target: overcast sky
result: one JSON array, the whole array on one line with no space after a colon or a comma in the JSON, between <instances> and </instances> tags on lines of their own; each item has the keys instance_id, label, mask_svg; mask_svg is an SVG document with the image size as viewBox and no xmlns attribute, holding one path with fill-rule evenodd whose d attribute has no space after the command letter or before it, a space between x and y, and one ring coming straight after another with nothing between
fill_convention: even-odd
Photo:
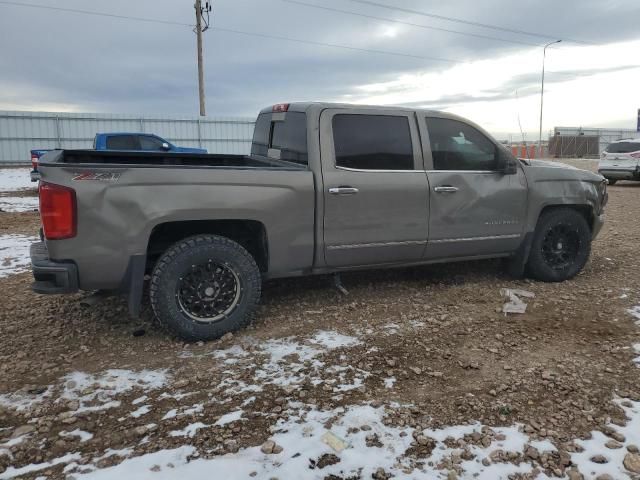
<instances>
[{"instance_id":1,"label":"overcast sky","mask_svg":"<svg viewBox=\"0 0 640 480\"><path fill-rule=\"evenodd\" d=\"M374 0L378 3L399 8L394 10L350 0L299 0L306 3L368 16L356 16L279 0L213 0L212 28L204 34L205 77L208 115L254 116L260 108L277 102L307 100L422 106L450 111L468 117L499 136L519 135L518 116L529 140L537 137L542 45L558 37L564 42L547 50L544 131L556 126L592 126L634 128L640 101L640 2L636 0L448 0ZM153 23L10 5L0 3L0 109L23 110L197 115L198 111L195 35L189 26ZM194 23L193 0L113 0L106 2L79 0L13 0L18 2L173 21L186 24ZM390 55L314 45L216 30L221 28L401 54ZM534 33L541 36L520 34L426 17L417 11ZM407 23L474 34L470 36L411 25ZM371 18L377 17L406 23L397 23Z\"/></svg>"}]
</instances>

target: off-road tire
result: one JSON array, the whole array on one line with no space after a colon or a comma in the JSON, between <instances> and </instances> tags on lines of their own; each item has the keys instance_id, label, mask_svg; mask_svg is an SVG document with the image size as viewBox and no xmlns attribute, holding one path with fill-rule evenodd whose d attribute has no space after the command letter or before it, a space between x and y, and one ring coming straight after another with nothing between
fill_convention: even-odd
<instances>
[{"instance_id":1,"label":"off-road tire","mask_svg":"<svg viewBox=\"0 0 640 480\"><path fill-rule=\"evenodd\" d=\"M214 235L197 235L180 241L171 246L158 260L152 272L150 284L150 299L153 310L160 324L179 337L188 341L213 340L244 327L249 324L261 294L261 276L260 271L252 255L241 245L225 237ZM187 275L194 266L206 264L211 261L223 264L236 276L239 282L239 296L232 311L225 317L212 323L196 321L186 313L178 299L178 293L183 276Z\"/></svg>"},{"instance_id":2,"label":"off-road tire","mask_svg":"<svg viewBox=\"0 0 640 480\"><path fill-rule=\"evenodd\" d=\"M549 282L559 282L572 278L582 270L590 256L592 232L586 220L578 211L568 208L558 208L544 212L538 220L527 264L527 271L530 276L538 280ZM544 244L557 229L565 230L576 244L575 253L564 265L552 265L553 261L548 258L556 253L549 253L549 246Z\"/></svg>"}]
</instances>

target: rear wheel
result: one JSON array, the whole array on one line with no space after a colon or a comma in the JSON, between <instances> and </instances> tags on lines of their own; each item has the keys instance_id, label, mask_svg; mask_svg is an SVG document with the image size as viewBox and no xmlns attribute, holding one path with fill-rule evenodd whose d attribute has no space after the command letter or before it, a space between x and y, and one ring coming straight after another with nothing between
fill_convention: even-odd
<instances>
[{"instance_id":1,"label":"rear wheel","mask_svg":"<svg viewBox=\"0 0 640 480\"><path fill-rule=\"evenodd\" d=\"M616 179L607 178L608 184L611 185L615 185L618 180Z\"/></svg>"},{"instance_id":2,"label":"rear wheel","mask_svg":"<svg viewBox=\"0 0 640 480\"><path fill-rule=\"evenodd\" d=\"M536 227L527 265L528 272L536 279L548 282L558 282L572 278L582 270L589 257L591 245L591 231L583 215L573 209L565 208L561 208L548 211L542 214Z\"/></svg>"},{"instance_id":3,"label":"rear wheel","mask_svg":"<svg viewBox=\"0 0 640 480\"><path fill-rule=\"evenodd\" d=\"M261 283L260 272L253 257L239 244L227 238L214 235L198 235L176 243L161 256L154 269L151 277L150 296L152 307L160 323L185 340L210 340L218 338L226 333L237 330L248 324L252 314L260 297Z\"/></svg>"}]
</instances>

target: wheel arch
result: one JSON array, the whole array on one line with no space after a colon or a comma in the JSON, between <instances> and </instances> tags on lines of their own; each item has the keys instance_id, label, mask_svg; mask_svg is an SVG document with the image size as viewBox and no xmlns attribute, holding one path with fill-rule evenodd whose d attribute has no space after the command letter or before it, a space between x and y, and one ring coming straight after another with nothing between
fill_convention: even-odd
<instances>
[{"instance_id":1,"label":"wheel arch","mask_svg":"<svg viewBox=\"0 0 640 480\"><path fill-rule=\"evenodd\" d=\"M263 223L255 220L237 219L226 219L224 220L192 220L164 222L154 226L150 234L146 251L149 266L153 266L161 254L175 243L188 237L201 234L214 234L233 240L245 248L253 256L262 274L269 271L269 249L266 229Z\"/></svg>"},{"instance_id":2,"label":"wheel arch","mask_svg":"<svg viewBox=\"0 0 640 480\"><path fill-rule=\"evenodd\" d=\"M547 205L542 208L539 213L536 221L536 225L540 218L546 213L553 210L567 209L576 211L583 216L589 226L590 230L593 232L595 217L594 209L592 205L586 204L550 204L552 205Z\"/></svg>"}]
</instances>

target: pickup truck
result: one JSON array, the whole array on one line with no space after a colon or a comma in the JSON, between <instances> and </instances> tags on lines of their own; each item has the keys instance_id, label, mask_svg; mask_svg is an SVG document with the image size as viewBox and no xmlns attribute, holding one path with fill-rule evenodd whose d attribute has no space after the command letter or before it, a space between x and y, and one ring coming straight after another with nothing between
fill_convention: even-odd
<instances>
[{"instance_id":1,"label":"pickup truck","mask_svg":"<svg viewBox=\"0 0 640 480\"><path fill-rule=\"evenodd\" d=\"M37 293L67 293L79 290L109 290L127 295L130 313L137 316L147 278L151 305L159 322L188 341L213 339L247 325L259 300L262 280L316 274L338 274L342 271L503 257L510 273L553 282L567 280L580 272L588 260L591 243L602 227L607 196L606 180L598 174L554 163L519 160L480 127L456 115L428 110L318 103L279 104L261 111L257 119L250 156L68 150L50 152L41 159L40 207L44 240L31 246L34 288Z\"/></svg>"},{"instance_id":2,"label":"pickup truck","mask_svg":"<svg viewBox=\"0 0 640 480\"><path fill-rule=\"evenodd\" d=\"M93 145L94 150L121 150L144 151L152 152L155 151L161 151L177 153L207 153L206 149L186 147L179 147L156 135L144 133L128 133L99 133L95 135ZM30 175L32 183L40 180L40 175L38 171L38 166L39 158L50 150L44 149L32 149L31 156L32 170Z\"/></svg>"}]
</instances>

